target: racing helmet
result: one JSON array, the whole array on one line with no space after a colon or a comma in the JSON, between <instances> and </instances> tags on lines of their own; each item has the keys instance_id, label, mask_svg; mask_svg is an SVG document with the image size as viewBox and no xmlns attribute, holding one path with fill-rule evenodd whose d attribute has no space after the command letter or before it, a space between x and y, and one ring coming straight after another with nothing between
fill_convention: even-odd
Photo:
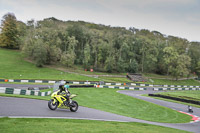
<instances>
[{"instance_id":1,"label":"racing helmet","mask_svg":"<svg viewBox=\"0 0 200 133\"><path fill-rule=\"evenodd\" d=\"M65 91L64 84L65 83L61 83L59 86L59 90L63 91L64 89Z\"/></svg>"}]
</instances>

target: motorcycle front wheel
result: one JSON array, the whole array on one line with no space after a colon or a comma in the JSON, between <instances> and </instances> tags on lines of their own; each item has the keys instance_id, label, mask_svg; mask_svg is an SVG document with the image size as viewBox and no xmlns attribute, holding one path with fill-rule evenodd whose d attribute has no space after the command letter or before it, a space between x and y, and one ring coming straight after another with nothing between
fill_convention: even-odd
<instances>
[{"instance_id":1,"label":"motorcycle front wheel","mask_svg":"<svg viewBox=\"0 0 200 133\"><path fill-rule=\"evenodd\" d=\"M78 110L78 103L76 101L72 101L72 105L74 106L70 107L70 111L75 112Z\"/></svg>"},{"instance_id":2,"label":"motorcycle front wheel","mask_svg":"<svg viewBox=\"0 0 200 133\"><path fill-rule=\"evenodd\" d=\"M56 110L58 106L58 101L57 103L56 101L54 105L53 102L55 100L51 99L48 103L48 107L52 110Z\"/></svg>"}]
</instances>

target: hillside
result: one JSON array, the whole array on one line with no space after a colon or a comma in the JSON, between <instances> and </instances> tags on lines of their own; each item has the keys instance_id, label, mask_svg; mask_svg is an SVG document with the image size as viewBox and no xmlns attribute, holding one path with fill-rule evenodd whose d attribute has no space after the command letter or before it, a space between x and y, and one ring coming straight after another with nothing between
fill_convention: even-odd
<instances>
[{"instance_id":1,"label":"hillside","mask_svg":"<svg viewBox=\"0 0 200 133\"><path fill-rule=\"evenodd\" d=\"M83 76L75 74L65 73L63 71L59 71L54 69L46 68L47 67L40 68L36 67L35 64L30 63L24 60L25 57L19 52L21 51L14 50L10 50L2 49L0 48L0 71L0 78L3 79L40 79L59 80L70 80L79 81L77 80L84 81L88 80L91 81L98 81L98 79L90 77Z\"/></svg>"},{"instance_id":2,"label":"hillside","mask_svg":"<svg viewBox=\"0 0 200 133\"><path fill-rule=\"evenodd\" d=\"M45 65L57 64L61 64L69 68L73 68L75 66L82 66L83 68L88 70L93 69L96 71L102 72L139 73L154 73L164 75L169 75L177 79L184 76L188 76L192 73L200 74L200 42L190 42L185 39L172 36L163 35L163 34L157 31L151 31L144 29L141 30L133 27L127 29L123 27L114 27L80 21L62 21L55 18L48 18L43 20L35 22L33 20L28 22L26 24L18 22L17 25L19 39L16 44L7 46L2 42L0 40L0 46L7 48L19 48L30 60L34 61L37 67L41 67ZM3 29L0 38L4 35Z\"/></svg>"}]
</instances>

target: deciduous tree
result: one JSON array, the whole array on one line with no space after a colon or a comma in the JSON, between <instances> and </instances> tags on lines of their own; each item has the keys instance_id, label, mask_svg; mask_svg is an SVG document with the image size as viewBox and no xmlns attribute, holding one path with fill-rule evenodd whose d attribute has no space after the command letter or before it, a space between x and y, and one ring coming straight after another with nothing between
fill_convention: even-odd
<instances>
[{"instance_id":1,"label":"deciduous tree","mask_svg":"<svg viewBox=\"0 0 200 133\"><path fill-rule=\"evenodd\" d=\"M14 49L12 48L19 48L19 38L17 26L17 21L15 15L12 13L8 13L4 15L3 18L1 26L0 42L0 46L2 47Z\"/></svg>"}]
</instances>

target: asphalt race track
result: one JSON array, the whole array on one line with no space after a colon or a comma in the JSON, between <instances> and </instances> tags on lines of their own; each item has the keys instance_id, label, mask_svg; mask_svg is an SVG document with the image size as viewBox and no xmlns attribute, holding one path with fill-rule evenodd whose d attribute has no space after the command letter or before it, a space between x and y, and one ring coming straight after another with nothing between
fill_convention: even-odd
<instances>
[{"instance_id":1,"label":"asphalt race track","mask_svg":"<svg viewBox=\"0 0 200 133\"><path fill-rule=\"evenodd\" d=\"M187 108L188 106L186 105L170 102L156 99L148 97L142 96L141 95L141 94L145 94L154 93L163 92L161 91L154 91L150 90L144 91L134 91L122 90L124 91L119 91L117 92L123 94L127 95L143 100L154 103L155 104L156 104L170 108L178 111L182 111L188 113L188 108ZM177 124L169 124L165 125L165 124L162 126L166 126L170 125L169 127L173 125L174 126L175 126L174 128L185 130L197 133L200 133L200 122L196 122L194 123ZM193 111L195 111L191 114L194 115L200 116L200 108L197 108L193 107Z\"/></svg>"},{"instance_id":2,"label":"asphalt race track","mask_svg":"<svg viewBox=\"0 0 200 133\"><path fill-rule=\"evenodd\" d=\"M79 106L79 107L78 111L74 113L69 110L63 109L58 109L54 111L50 110L48 107L48 101L39 100L31 99L20 98L4 97L0 97L0 117L22 118L56 118L77 119L82 119L97 120L110 121L131 122L138 122L150 124L157 125L174 128L188 131L198 133L200 132L200 122L191 123L179 124L159 123L136 119L118 115L94 109ZM140 96L140 94L149 93L155 93L155 91L133 91L123 90L117 92L124 94L144 100L157 104L164 106L181 111L187 112L187 106L185 105L174 103L164 101L151 98L147 97ZM193 115L195 115L200 116L200 109L198 108L193 108L194 112Z\"/></svg>"}]
</instances>

